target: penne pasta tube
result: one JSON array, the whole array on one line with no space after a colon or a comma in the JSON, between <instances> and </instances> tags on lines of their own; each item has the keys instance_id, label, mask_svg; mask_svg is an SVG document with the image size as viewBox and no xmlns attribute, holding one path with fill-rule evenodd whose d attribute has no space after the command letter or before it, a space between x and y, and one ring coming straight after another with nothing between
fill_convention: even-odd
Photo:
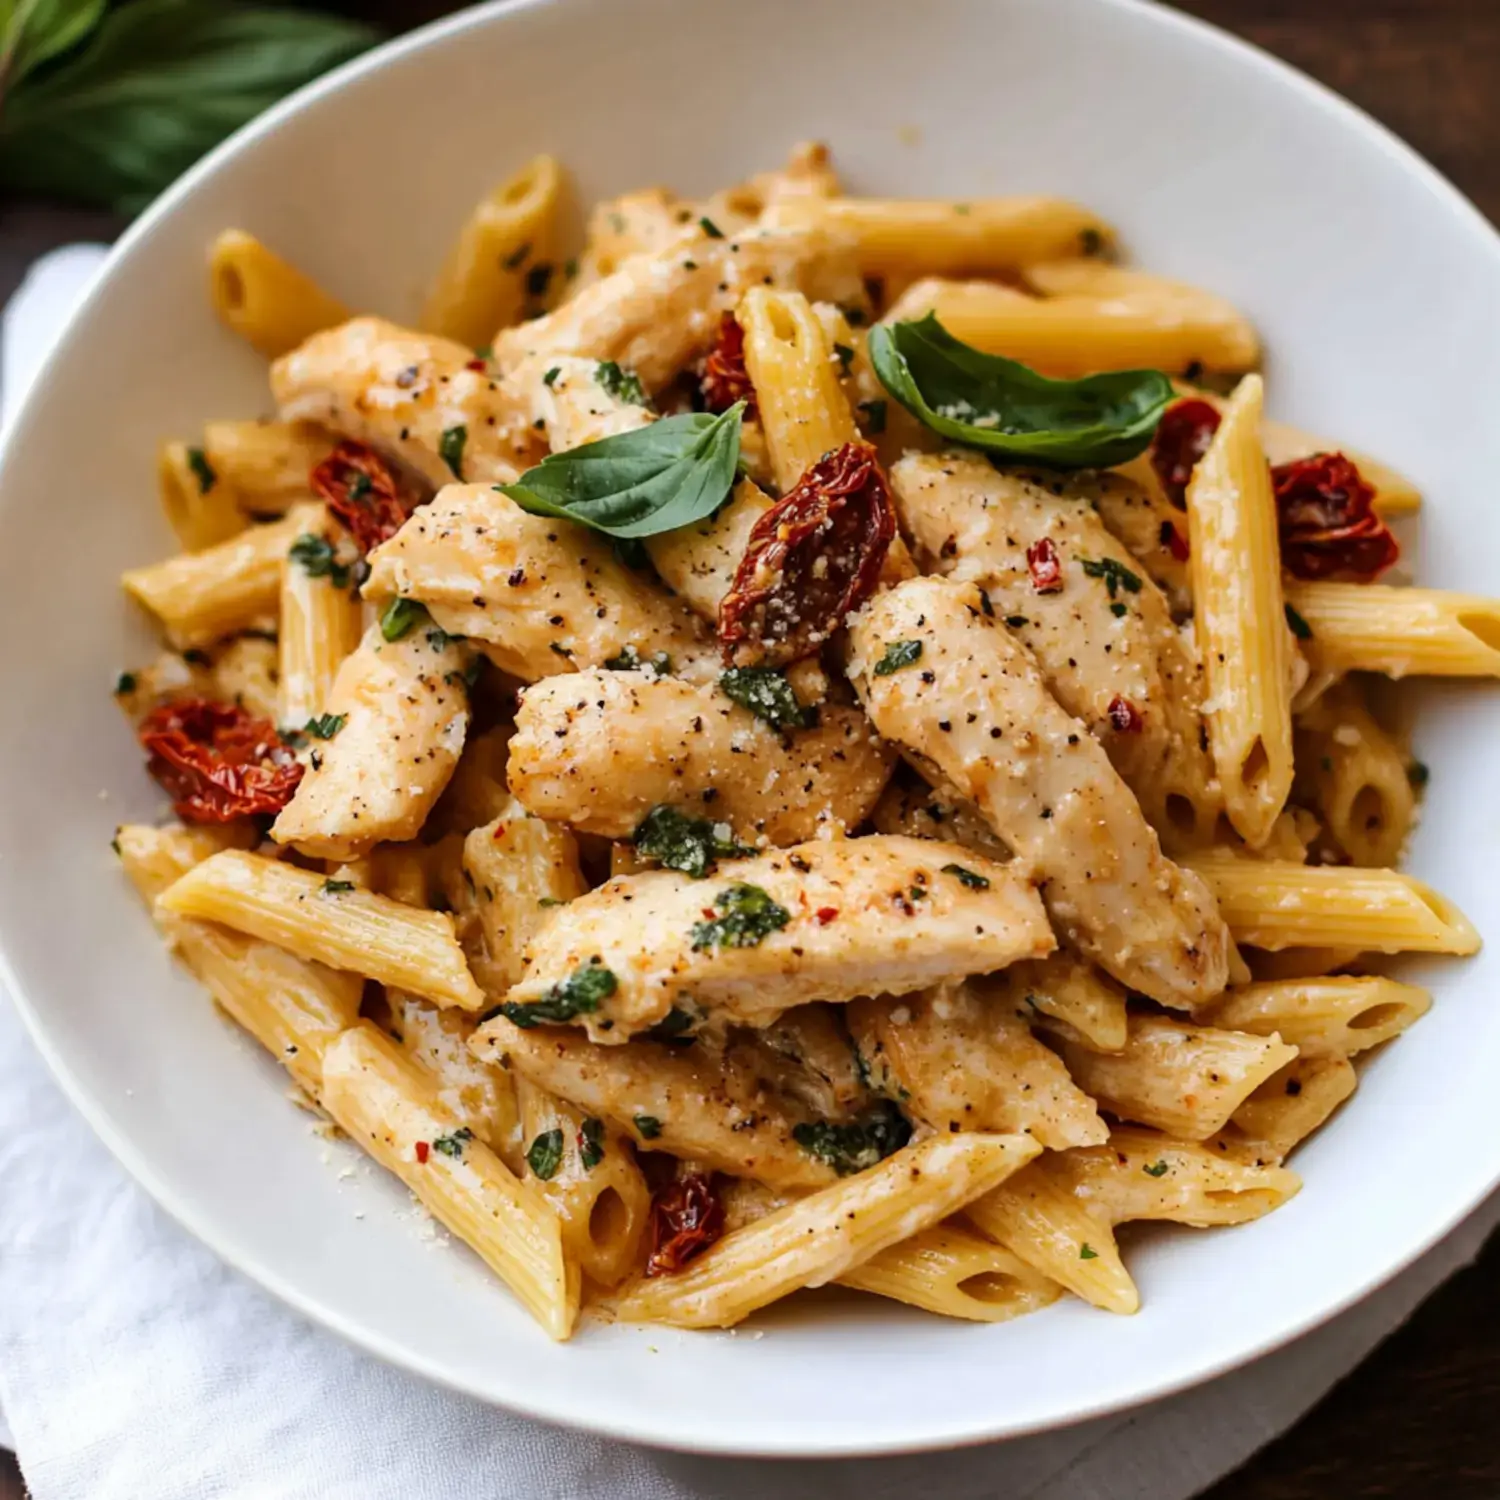
<instances>
[{"instance_id":1,"label":"penne pasta tube","mask_svg":"<svg viewBox=\"0 0 1500 1500\"><path fill-rule=\"evenodd\" d=\"M250 528L217 545L156 564L126 571L120 579L125 590L158 619L170 643L177 648L200 648L274 618L279 602L282 566L291 545L302 534L321 529L326 512L319 503L297 506L280 521Z\"/></svg>"},{"instance_id":2,"label":"penne pasta tube","mask_svg":"<svg viewBox=\"0 0 1500 1500\"><path fill-rule=\"evenodd\" d=\"M766 213L765 222L778 227L816 228L852 240L861 271L873 275L931 276L964 273L982 274L1011 271L1034 262L1084 252L1092 254L1107 248L1115 237L1109 225L1087 210L1066 200L1044 197L1018 197L965 200L906 200L808 196L777 203Z\"/></svg>"},{"instance_id":3,"label":"penne pasta tube","mask_svg":"<svg viewBox=\"0 0 1500 1500\"><path fill-rule=\"evenodd\" d=\"M205 423L202 448L212 470L230 487L244 511L255 516L282 515L294 504L311 499L310 473L331 454L335 442L330 433L310 422L250 421L222 420Z\"/></svg>"},{"instance_id":4,"label":"penne pasta tube","mask_svg":"<svg viewBox=\"0 0 1500 1500\"><path fill-rule=\"evenodd\" d=\"M174 441L160 445L157 464L158 487L163 513L182 547L188 552L196 552L233 538L249 524L231 485L214 468L203 449Z\"/></svg>"},{"instance_id":5,"label":"penne pasta tube","mask_svg":"<svg viewBox=\"0 0 1500 1500\"><path fill-rule=\"evenodd\" d=\"M243 635L235 638L215 651L208 696L242 705L255 717L277 722L278 694L277 643L258 635Z\"/></svg>"},{"instance_id":6,"label":"penne pasta tube","mask_svg":"<svg viewBox=\"0 0 1500 1500\"><path fill-rule=\"evenodd\" d=\"M1061 1039L1098 1052L1120 1052L1127 1042L1126 992L1099 969L1072 954L1061 951L1039 961L1017 963L978 983L1017 1013L1026 1012L1036 1025Z\"/></svg>"},{"instance_id":7,"label":"penne pasta tube","mask_svg":"<svg viewBox=\"0 0 1500 1500\"><path fill-rule=\"evenodd\" d=\"M961 1134L937 1138L902 1149L876 1166L809 1195L722 1239L678 1272L637 1283L622 1295L615 1311L623 1321L649 1321L696 1328L733 1326L756 1310L796 1290L836 1280L885 1249L936 1223L971 1199L996 1187L1035 1155L1039 1146L1022 1136Z\"/></svg>"},{"instance_id":8,"label":"penne pasta tube","mask_svg":"<svg viewBox=\"0 0 1500 1500\"><path fill-rule=\"evenodd\" d=\"M1356 1089L1358 1079L1353 1065L1343 1056L1326 1055L1294 1059L1265 1081L1239 1107L1217 1143L1232 1157L1262 1165L1278 1166L1298 1143L1317 1130Z\"/></svg>"},{"instance_id":9,"label":"penne pasta tube","mask_svg":"<svg viewBox=\"0 0 1500 1500\"><path fill-rule=\"evenodd\" d=\"M1298 1054L1275 1034L1260 1036L1143 1014L1131 1016L1126 1046L1117 1054L1102 1054L1064 1043L1061 1053L1076 1082L1106 1110L1118 1117L1156 1128L1179 1139L1205 1140L1221 1129L1248 1094Z\"/></svg>"},{"instance_id":10,"label":"penne pasta tube","mask_svg":"<svg viewBox=\"0 0 1500 1500\"><path fill-rule=\"evenodd\" d=\"M1428 589L1352 583L1287 583L1287 603L1304 619L1311 634L1301 645L1313 669L1332 671L1369 671L1395 678L1410 676L1500 676L1500 600Z\"/></svg>"},{"instance_id":11,"label":"penne pasta tube","mask_svg":"<svg viewBox=\"0 0 1500 1500\"><path fill-rule=\"evenodd\" d=\"M296 729L324 712L340 667L360 644L362 611L358 599L328 575L314 576L299 562L289 557L282 563L278 639L278 724Z\"/></svg>"},{"instance_id":12,"label":"penne pasta tube","mask_svg":"<svg viewBox=\"0 0 1500 1500\"><path fill-rule=\"evenodd\" d=\"M539 155L498 185L478 203L465 222L428 295L421 318L422 329L476 348L489 343L497 329L509 327L521 318L528 305L543 301L554 278L561 279L555 261L559 212L563 186L562 168L552 156Z\"/></svg>"},{"instance_id":13,"label":"penne pasta tube","mask_svg":"<svg viewBox=\"0 0 1500 1500\"><path fill-rule=\"evenodd\" d=\"M530 1184L517 1179L488 1147L472 1136L459 1118L443 1107L430 1080L386 1037L367 1022L352 1026L330 1047L324 1061L323 1101L330 1114L353 1140L405 1184L431 1214L479 1255L554 1339L566 1339L573 1329L579 1306L580 1278L563 1247L561 1220Z\"/></svg>"},{"instance_id":14,"label":"penne pasta tube","mask_svg":"<svg viewBox=\"0 0 1500 1500\"><path fill-rule=\"evenodd\" d=\"M1232 990L1209 1009L1205 1018L1214 1026L1261 1035L1278 1034L1284 1042L1297 1047L1301 1058L1348 1056L1380 1044L1401 1033L1429 1010L1433 1001L1426 990L1382 976L1343 976L1256 983Z\"/></svg>"},{"instance_id":15,"label":"penne pasta tube","mask_svg":"<svg viewBox=\"0 0 1500 1500\"><path fill-rule=\"evenodd\" d=\"M274 359L288 352L313 334L347 320L352 315L344 305L246 231L231 228L217 235L210 252L210 299L220 319L266 357Z\"/></svg>"},{"instance_id":16,"label":"penne pasta tube","mask_svg":"<svg viewBox=\"0 0 1500 1500\"><path fill-rule=\"evenodd\" d=\"M1275 499L1259 435L1263 385L1257 375L1242 380L1206 453L1196 465L1186 493L1196 640L1206 679L1205 721L1230 823L1252 849L1266 842L1290 792L1293 774L1289 670L1291 643L1282 591Z\"/></svg>"},{"instance_id":17,"label":"penne pasta tube","mask_svg":"<svg viewBox=\"0 0 1500 1500\"><path fill-rule=\"evenodd\" d=\"M1272 951L1290 947L1344 948L1386 953L1417 951L1468 955L1478 951L1481 938L1456 905L1425 884L1397 871L1293 864L1240 858L1228 852L1207 851L1187 861L1209 884L1237 942Z\"/></svg>"},{"instance_id":18,"label":"penne pasta tube","mask_svg":"<svg viewBox=\"0 0 1500 1500\"><path fill-rule=\"evenodd\" d=\"M559 1215L565 1249L592 1281L605 1288L616 1287L637 1263L651 1214L651 1193L636 1162L628 1137L600 1117L589 1115L522 1078L517 1083L529 1181Z\"/></svg>"},{"instance_id":19,"label":"penne pasta tube","mask_svg":"<svg viewBox=\"0 0 1500 1500\"><path fill-rule=\"evenodd\" d=\"M417 910L381 896L286 863L238 851L224 851L190 870L158 899L162 911L219 923L339 970L359 974L442 1004L478 1011L485 999L468 969L454 934L453 919L444 913Z\"/></svg>"}]
</instances>

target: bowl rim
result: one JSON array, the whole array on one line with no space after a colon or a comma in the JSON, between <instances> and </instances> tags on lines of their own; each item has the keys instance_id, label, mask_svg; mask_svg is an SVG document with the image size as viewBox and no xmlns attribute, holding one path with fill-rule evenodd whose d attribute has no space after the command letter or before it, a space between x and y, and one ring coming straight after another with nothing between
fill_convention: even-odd
<instances>
[{"instance_id":1,"label":"bowl rim","mask_svg":"<svg viewBox=\"0 0 1500 1500\"><path fill-rule=\"evenodd\" d=\"M32 1000L0 947L0 999L8 992L26 1031L61 1090L115 1160L171 1219L228 1265L302 1316L362 1351L447 1390L546 1423L673 1451L730 1457L847 1458L909 1454L972 1446L1053 1431L1134 1409L1187 1391L1262 1359L1336 1318L1399 1275L1449 1235L1500 1186L1500 1159L1485 1179L1379 1269L1359 1277L1316 1312L1300 1314L1228 1353L1209 1355L1168 1375L1147 1380L1131 1395L1084 1400L1062 1417L930 1425L922 1432L812 1442L804 1435L770 1435L750 1444L722 1432L686 1433L669 1419L596 1417L560 1402L532 1399L521 1385L503 1398L303 1292L295 1281L203 1220L192 1198L163 1179L149 1155L113 1126L86 1084L72 1071L44 1018L45 1003ZM53 369L84 330L121 262L220 169L314 103L398 61L515 13L572 4L582 0L483 0L471 7L387 40L287 96L228 137L161 193L120 235L60 331L0 435L0 488ZM1259 46L1204 20L1152 0L1083 0L1090 5L1133 14L1149 25L1174 28L1301 95L1306 102L1358 131L1396 167L1423 185L1494 257L1500 279L1500 230L1441 172L1388 127L1329 87Z\"/></svg>"}]
</instances>

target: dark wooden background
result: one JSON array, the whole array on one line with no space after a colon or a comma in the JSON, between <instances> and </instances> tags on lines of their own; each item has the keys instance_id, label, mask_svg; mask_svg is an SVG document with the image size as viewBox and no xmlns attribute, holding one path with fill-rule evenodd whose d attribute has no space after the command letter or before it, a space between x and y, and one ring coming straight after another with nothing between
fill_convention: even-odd
<instances>
[{"instance_id":1,"label":"dark wooden background","mask_svg":"<svg viewBox=\"0 0 1500 1500\"><path fill-rule=\"evenodd\" d=\"M1429 1500L1500 1500L1500 1245L1497 1240L1477 1266L1452 1280L1420 1313L1288 1434L1210 1492L1203 1500ZM1464 190L1494 222L1500 223L1500 0L1182 0L1180 6L1264 47L1330 85L1396 130ZM378 20L396 31L459 8L438 0L323 0L323 5ZM36 233L32 216L12 206L0 215L0 284ZM19 1483L0 1456L0 1500L20 1500ZM80 217L77 234L105 233L107 224ZM857 24L857 0L849 0L851 24ZM54 219L46 239L57 239Z\"/></svg>"}]
</instances>

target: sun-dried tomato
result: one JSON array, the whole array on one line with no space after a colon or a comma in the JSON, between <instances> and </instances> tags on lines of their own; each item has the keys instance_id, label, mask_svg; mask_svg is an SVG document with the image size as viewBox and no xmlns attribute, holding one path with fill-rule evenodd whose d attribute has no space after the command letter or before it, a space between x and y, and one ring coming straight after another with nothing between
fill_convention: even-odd
<instances>
[{"instance_id":1,"label":"sun-dried tomato","mask_svg":"<svg viewBox=\"0 0 1500 1500\"><path fill-rule=\"evenodd\" d=\"M1220 412L1211 403L1198 399L1185 399L1172 405L1161 418L1151 449L1151 462L1169 500L1179 509L1185 509L1187 487L1197 462L1204 456L1222 420Z\"/></svg>"},{"instance_id":2,"label":"sun-dried tomato","mask_svg":"<svg viewBox=\"0 0 1500 1500\"><path fill-rule=\"evenodd\" d=\"M706 361L700 383L700 394L704 406L709 412L722 413L739 401L747 402L745 416L753 420L757 414L755 390L747 369L744 356L744 331L733 314L726 312L721 319L715 344Z\"/></svg>"},{"instance_id":3,"label":"sun-dried tomato","mask_svg":"<svg viewBox=\"0 0 1500 1500\"><path fill-rule=\"evenodd\" d=\"M873 593L896 531L895 513L887 484L871 448L861 443L848 443L828 454L807 470L787 496L768 510L753 527L733 581L719 608L718 635L727 661L745 665L782 666L811 654Z\"/></svg>"},{"instance_id":4,"label":"sun-dried tomato","mask_svg":"<svg viewBox=\"0 0 1500 1500\"><path fill-rule=\"evenodd\" d=\"M645 1270L647 1277L675 1272L719 1239L724 1229L724 1211L710 1176L698 1173L688 1173L659 1190L653 1197L651 1215L651 1247Z\"/></svg>"},{"instance_id":5,"label":"sun-dried tomato","mask_svg":"<svg viewBox=\"0 0 1500 1500\"><path fill-rule=\"evenodd\" d=\"M170 701L153 710L139 725L138 736L149 757L147 771L173 796L176 814L187 822L218 823L256 815L276 815L289 803L305 770L269 721L253 718L246 710L234 704L201 698Z\"/></svg>"},{"instance_id":6,"label":"sun-dried tomato","mask_svg":"<svg viewBox=\"0 0 1500 1500\"><path fill-rule=\"evenodd\" d=\"M1132 701L1120 695L1115 695L1108 704L1107 713L1112 728L1118 732L1139 732L1143 724L1143 717Z\"/></svg>"},{"instance_id":7,"label":"sun-dried tomato","mask_svg":"<svg viewBox=\"0 0 1500 1500\"><path fill-rule=\"evenodd\" d=\"M1058 592L1063 586L1060 558L1055 545L1050 538L1044 537L1028 546L1026 555L1034 593L1043 594Z\"/></svg>"},{"instance_id":8,"label":"sun-dried tomato","mask_svg":"<svg viewBox=\"0 0 1500 1500\"><path fill-rule=\"evenodd\" d=\"M1168 548L1173 558L1180 562L1187 562L1190 555L1188 539L1172 521L1162 521L1159 531L1159 543Z\"/></svg>"},{"instance_id":9,"label":"sun-dried tomato","mask_svg":"<svg viewBox=\"0 0 1500 1500\"><path fill-rule=\"evenodd\" d=\"M404 501L392 470L374 450L362 443L343 440L310 474L310 487L328 505L330 512L346 527L363 556L396 534L408 517L410 508Z\"/></svg>"},{"instance_id":10,"label":"sun-dried tomato","mask_svg":"<svg viewBox=\"0 0 1500 1500\"><path fill-rule=\"evenodd\" d=\"M1374 508L1375 491L1351 461L1341 453L1321 453L1273 467L1272 476L1275 491L1283 567L1299 579L1315 580L1336 576L1351 580L1369 581L1391 566L1399 557L1399 544Z\"/></svg>"}]
</instances>

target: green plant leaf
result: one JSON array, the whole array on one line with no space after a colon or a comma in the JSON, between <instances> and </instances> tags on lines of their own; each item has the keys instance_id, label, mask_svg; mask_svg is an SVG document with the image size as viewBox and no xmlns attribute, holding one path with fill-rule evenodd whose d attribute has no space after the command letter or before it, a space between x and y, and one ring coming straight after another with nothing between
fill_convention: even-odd
<instances>
[{"instance_id":1,"label":"green plant leaf","mask_svg":"<svg viewBox=\"0 0 1500 1500\"><path fill-rule=\"evenodd\" d=\"M105 12L106 0L0 0L0 79L6 89L12 89L34 69L78 45L96 28Z\"/></svg>"},{"instance_id":2,"label":"green plant leaf","mask_svg":"<svg viewBox=\"0 0 1500 1500\"><path fill-rule=\"evenodd\" d=\"M127 214L137 211L218 142L286 94L374 43L378 33L360 23L311 12L237 4L230 0L134 0L108 12L82 52L22 81L6 97L0 119L0 189L108 207ZM41 0L50 8L61 0Z\"/></svg>"},{"instance_id":3,"label":"green plant leaf","mask_svg":"<svg viewBox=\"0 0 1500 1500\"><path fill-rule=\"evenodd\" d=\"M878 377L893 397L929 428L952 440L1014 461L1066 468L1116 466L1148 447L1163 413L1175 396L1169 378L1159 371L1143 370L1107 373L1076 380L1053 380L1016 361L982 353L950 335L933 314L919 320L876 326L869 334L868 353Z\"/></svg>"},{"instance_id":4,"label":"green plant leaf","mask_svg":"<svg viewBox=\"0 0 1500 1500\"><path fill-rule=\"evenodd\" d=\"M570 519L616 538L639 538L674 530L710 515L724 501L737 476L743 402L720 415L692 414L667 417L648 426L551 455L522 475L518 483L496 487L531 513Z\"/></svg>"}]
</instances>

